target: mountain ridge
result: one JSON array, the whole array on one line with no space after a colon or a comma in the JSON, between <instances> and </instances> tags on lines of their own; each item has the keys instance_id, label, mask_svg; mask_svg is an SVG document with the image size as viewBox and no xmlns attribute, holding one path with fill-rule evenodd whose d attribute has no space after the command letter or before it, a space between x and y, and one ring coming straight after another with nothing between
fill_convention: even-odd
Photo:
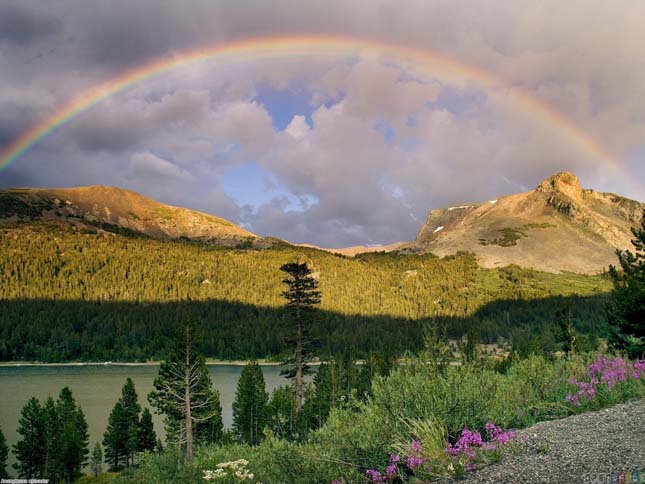
<instances>
[{"instance_id":1,"label":"mountain ridge","mask_svg":"<svg viewBox=\"0 0 645 484\"><path fill-rule=\"evenodd\" d=\"M579 179L570 172L560 172L541 182L535 189L521 193L503 196L488 201L432 210L413 243L406 248L416 252L431 252L441 257L460 251L474 252L482 267L498 267L511 264L551 272L567 271L582 273L598 273L617 261L615 254L616 249L630 249L632 236L630 229L640 223L645 204L611 193L582 188Z\"/></svg>"},{"instance_id":2,"label":"mountain ridge","mask_svg":"<svg viewBox=\"0 0 645 484\"><path fill-rule=\"evenodd\" d=\"M17 188L0 191L0 219L6 221L15 221L41 219L68 223L76 227L93 228L102 230L121 229L153 237L175 239L182 238L217 241L226 245L236 243L244 239L255 240L258 236L225 219L191 209L165 204L128 189L102 185L93 185L67 188Z\"/></svg>"},{"instance_id":3,"label":"mountain ridge","mask_svg":"<svg viewBox=\"0 0 645 484\"><path fill-rule=\"evenodd\" d=\"M414 241L378 246L356 246L341 248L323 248L308 244L290 244L295 246L308 247L350 257L371 252L432 253L440 257L462 252L474 253L480 266L490 268L511 265L551 272L599 273L617 262L615 250L631 248L631 228L640 224L645 204L615 194L583 188L578 178L570 172L560 172L542 181L535 189L482 202L464 204L431 210ZM147 235L155 238L186 239L209 242L225 246L267 248L281 241L268 237L263 238L222 218L186 208L167 205L127 189L100 185L70 188L18 188L0 191L0 222L43 220L68 224L77 229Z\"/></svg>"}]
</instances>

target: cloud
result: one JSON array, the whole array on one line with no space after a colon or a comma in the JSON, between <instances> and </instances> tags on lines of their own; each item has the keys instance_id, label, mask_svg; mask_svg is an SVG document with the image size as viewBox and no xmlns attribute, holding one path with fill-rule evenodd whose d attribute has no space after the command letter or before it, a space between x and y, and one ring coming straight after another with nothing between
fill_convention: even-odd
<instances>
[{"instance_id":1,"label":"cloud","mask_svg":"<svg viewBox=\"0 0 645 484\"><path fill-rule=\"evenodd\" d=\"M30 9L25 6L23 2L19 3L4 2L0 4L0 44L4 43L17 46L25 46L31 43L58 33L62 30L62 22L54 17L49 15L40 13L35 9Z\"/></svg>"},{"instance_id":2,"label":"cloud","mask_svg":"<svg viewBox=\"0 0 645 484\"><path fill-rule=\"evenodd\" d=\"M150 181L153 179L160 179L169 178L177 180L191 180L193 177L189 172L149 152L131 154L130 161L130 176L144 179Z\"/></svg>"},{"instance_id":3,"label":"cloud","mask_svg":"<svg viewBox=\"0 0 645 484\"><path fill-rule=\"evenodd\" d=\"M645 2L586 0L532 2L423 0L355 2L328 1L214 2L207 0L172 2L114 0L109 3L78 4L75 0L2 2L0 6L0 148L29 126L87 88L159 56L171 56L188 49L265 35L316 34L361 37L418 48L498 78L505 87L489 89L472 79L447 79L439 65L411 66L394 57L365 57L359 50L347 56L218 59L190 64L144 81L84 112L35 146L10 170L0 174L0 186L105 183L127 186L167 202L191 206L242 222L255 232L329 246L412 239L430 208L486 199L536 185L541 179L562 168L576 172L587 186L645 200L645 65L641 49ZM225 174L253 161L280 195L267 203L237 205L226 195ZM561 115L622 163L631 176L623 178L608 170L605 162L582 147L574 137L517 102L516 92L527 93ZM306 98L300 111L263 101L263 87Z\"/></svg>"}]
</instances>

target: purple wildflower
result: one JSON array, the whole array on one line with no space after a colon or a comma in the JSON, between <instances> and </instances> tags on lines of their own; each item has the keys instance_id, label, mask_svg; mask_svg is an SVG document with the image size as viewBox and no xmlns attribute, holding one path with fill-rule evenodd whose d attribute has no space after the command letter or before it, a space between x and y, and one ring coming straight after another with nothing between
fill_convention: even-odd
<instances>
[{"instance_id":1,"label":"purple wildflower","mask_svg":"<svg viewBox=\"0 0 645 484\"><path fill-rule=\"evenodd\" d=\"M376 483L381 483L385 482L385 481L380 472L376 470L372 469L367 469L366 474L369 480Z\"/></svg>"},{"instance_id":2,"label":"purple wildflower","mask_svg":"<svg viewBox=\"0 0 645 484\"><path fill-rule=\"evenodd\" d=\"M394 454L394 453L390 455L390 462L392 463L396 463L400 461L400 457L398 454Z\"/></svg>"},{"instance_id":3,"label":"purple wildflower","mask_svg":"<svg viewBox=\"0 0 645 484\"><path fill-rule=\"evenodd\" d=\"M424 458L419 456L409 456L407 459L407 464L408 468L412 470L413 469L417 467L422 465L424 461Z\"/></svg>"},{"instance_id":4,"label":"purple wildflower","mask_svg":"<svg viewBox=\"0 0 645 484\"><path fill-rule=\"evenodd\" d=\"M386 475L390 477L397 473L397 465L393 463L386 468Z\"/></svg>"},{"instance_id":5,"label":"purple wildflower","mask_svg":"<svg viewBox=\"0 0 645 484\"><path fill-rule=\"evenodd\" d=\"M412 442L411 446L413 451L417 453L421 452L422 450L421 442L417 439L414 439Z\"/></svg>"},{"instance_id":6,"label":"purple wildflower","mask_svg":"<svg viewBox=\"0 0 645 484\"><path fill-rule=\"evenodd\" d=\"M579 381L572 377L567 381L570 385L579 387L577 392L566 396L566 401L575 405L580 405L580 399L592 400L596 394L598 384L604 384L610 392L616 384L627 381L630 378L635 379L639 379L645 370L645 361L637 361L632 364L619 357L612 359L603 356L599 356L588 366L589 381Z\"/></svg>"}]
</instances>

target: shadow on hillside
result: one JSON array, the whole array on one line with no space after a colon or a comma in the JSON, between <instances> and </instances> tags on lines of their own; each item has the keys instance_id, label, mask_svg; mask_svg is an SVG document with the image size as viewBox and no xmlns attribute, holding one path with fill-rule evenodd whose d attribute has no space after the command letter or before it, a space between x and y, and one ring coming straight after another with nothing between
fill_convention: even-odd
<instances>
[{"instance_id":1,"label":"shadow on hillside","mask_svg":"<svg viewBox=\"0 0 645 484\"><path fill-rule=\"evenodd\" d=\"M138 361L160 358L165 352L176 329L187 317L197 321L203 332L203 349L208 357L223 359L274 357L285 349L286 319L282 309L218 300L170 302L99 302L34 299L16 300L0 300L0 360L67 361L71 360L116 361ZM555 311L570 302L576 327L580 330L602 333L605 320L604 306L607 295L586 297L553 297L529 300L499 300L485 305L472 315L458 316L437 316L437 320L446 323L450 336L462 336L474 325L484 342L495 342L499 336L508 336L514 328L523 327L538 332L553 322ZM369 351L385 351L400 354L407 350L414 351L423 346L423 329L432 319L411 319L402 317L349 315L320 310L311 335L317 339L320 354L334 353L347 349L353 350L359 357Z\"/></svg>"}]
</instances>

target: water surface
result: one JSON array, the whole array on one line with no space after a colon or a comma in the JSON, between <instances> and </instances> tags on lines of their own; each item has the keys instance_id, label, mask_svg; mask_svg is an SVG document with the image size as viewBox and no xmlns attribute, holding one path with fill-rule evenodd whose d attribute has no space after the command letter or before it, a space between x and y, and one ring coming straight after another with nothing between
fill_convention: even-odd
<instances>
[{"instance_id":1,"label":"water surface","mask_svg":"<svg viewBox=\"0 0 645 484\"><path fill-rule=\"evenodd\" d=\"M89 429L91 451L96 441L102 441L110 412L120 395L121 389L128 376L133 380L142 406L150 407L146 397L153 387L153 383L158 371L158 366L142 366L90 365L86 366L40 366L0 367L0 425L10 447L18 440L17 428L21 410L33 395L43 403L49 395L56 399L63 386L69 386L85 414ZM243 367L238 365L209 365L209 372L215 388L219 391L225 427L230 427L232 422L232 403L234 399L237 382ZM287 382L280 374L281 367L276 366L262 366L268 392ZM164 437L162 417L153 413L155 430L159 436ZM11 465L15 460L11 451L9 461Z\"/></svg>"}]
</instances>

